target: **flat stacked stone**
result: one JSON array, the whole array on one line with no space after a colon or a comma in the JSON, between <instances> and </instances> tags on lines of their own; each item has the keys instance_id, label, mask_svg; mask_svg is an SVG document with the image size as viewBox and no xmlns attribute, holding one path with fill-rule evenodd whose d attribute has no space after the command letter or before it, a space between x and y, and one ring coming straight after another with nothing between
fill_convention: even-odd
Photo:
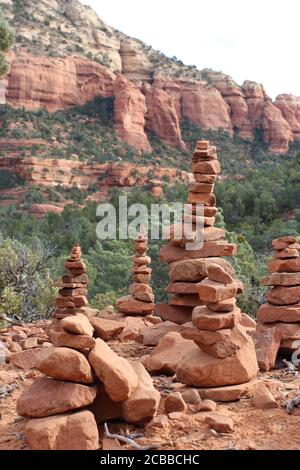
<instances>
[{"instance_id":1,"label":"flat stacked stone","mask_svg":"<svg viewBox=\"0 0 300 470\"><path fill-rule=\"evenodd\" d=\"M119 299L117 303L117 311L128 316L143 316L152 315L154 308L154 296L153 291L150 285L152 271L150 267L151 259L147 254L148 250L148 240L145 233L141 232L138 237L134 242L135 246L135 254L132 258L132 270L134 283L129 287L129 295Z\"/></svg>"},{"instance_id":2,"label":"flat stacked stone","mask_svg":"<svg viewBox=\"0 0 300 470\"><path fill-rule=\"evenodd\" d=\"M214 227L217 210L214 192L214 185L220 171L220 167L215 146L209 146L209 141L198 141L191 163L191 169L193 173L193 179L189 184L189 195L182 222L191 222L193 230L191 234L184 233L182 239L175 238L175 226L170 227L168 243L160 250L160 260L168 263L170 282L166 290L169 295L169 300L168 304L155 305L155 312L164 320L172 321L179 324L183 324L191 320L192 313L194 308L203 304L198 294L197 284L207 277L207 267L212 263L218 264L231 274L233 274L233 270L230 264L218 257L225 256L232 256L236 254L236 245L228 243L225 239L225 231L220 228ZM195 250L187 249L187 244L195 241L197 235L203 242L202 246ZM203 214L199 216L196 212L199 204L204 206ZM196 234L196 223L201 223L200 233Z\"/></svg>"},{"instance_id":3,"label":"flat stacked stone","mask_svg":"<svg viewBox=\"0 0 300 470\"><path fill-rule=\"evenodd\" d=\"M300 246L295 237L291 236L287 236L272 241L275 252L274 257L268 264L269 275L262 279L261 283L265 286L270 286L271 289L267 297L267 302L260 307L257 314L258 326L256 337L257 347L260 348L260 340L263 336L263 332L267 329L272 329L276 328L277 336L281 336L281 341L277 343L277 348L283 353L290 354L299 349L300 333L300 259L299 252ZM271 369L275 364L276 354L273 354L273 363L268 365Z\"/></svg>"},{"instance_id":4,"label":"flat stacked stone","mask_svg":"<svg viewBox=\"0 0 300 470\"><path fill-rule=\"evenodd\" d=\"M60 320L66 317L82 313L84 308L88 303L87 295L88 279L86 272L86 266L80 257L82 256L81 247L77 244L72 249L70 257L66 260L65 267L67 271L67 274L62 276L62 282L59 294L55 301L56 307L54 318Z\"/></svg>"},{"instance_id":5,"label":"flat stacked stone","mask_svg":"<svg viewBox=\"0 0 300 470\"><path fill-rule=\"evenodd\" d=\"M241 324L242 318L241 310L236 305L236 296L239 290L239 286L233 276L217 264L211 264L207 269L208 277L197 285L198 295L205 305L194 308L191 323L185 325L182 329L182 336L193 341L200 348L186 355L180 362L176 371L178 380L186 384L206 388L220 387L246 384L257 376L258 368L256 355L253 341Z\"/></svg>"}]
</instances>

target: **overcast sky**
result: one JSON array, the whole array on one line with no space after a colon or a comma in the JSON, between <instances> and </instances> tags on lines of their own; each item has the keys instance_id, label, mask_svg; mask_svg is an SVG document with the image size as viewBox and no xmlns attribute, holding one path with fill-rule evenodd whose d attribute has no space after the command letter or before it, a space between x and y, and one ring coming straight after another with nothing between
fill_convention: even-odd
<instances>
[{"instance_id":1,"label":"overcast sky","mask_svg":"<svg viewBox=\"0 0 300 470\"><path fill-rule=\"evenodd\" d=\"M230 75L240 84L247 79L263 83L268 94L274 98L280 93L290 93L300 95L299 27L300 13L300 4L299 0L186 0L80 0L85 4L92 6L106 23L133 37L138 38L169 56L176 56L186 64L195 65L199 68L212 68Z\"/></svg>"}]
</instances>

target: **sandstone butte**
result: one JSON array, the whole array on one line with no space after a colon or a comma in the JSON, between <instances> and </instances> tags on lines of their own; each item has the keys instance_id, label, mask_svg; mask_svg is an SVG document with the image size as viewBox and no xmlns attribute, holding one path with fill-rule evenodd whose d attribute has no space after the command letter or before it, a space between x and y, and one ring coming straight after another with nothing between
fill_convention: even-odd
<instances>
[{"instance_id":1,"label":"sandstone butte","mask_svg":"<svg viewBox=\"0 0 300 470\"><path fill-rule=\"evenodd\" d=\"M203 80L193 80L183 77L170 77L149 78L149 74L140 74L139 70L145 58L137 52L128 69L125 61L122 69L115 73L109 68L87 59L72 55L60 58L34 55L20 51L10 55L11 70L5 82L6 102L14 107L23 107L28 110L36 110L44 108L52 112L74 106L82 105L98 96L114 98L114 109L115 127L118 137L138 150L148 152L152 149L145 130L154 131L160 139L169 145L184 149L180 125L183 119L187 119L202 129L225 129L231 136L235 128L243 139L253 141L256 129L262 131L264 141L268 144L271 152L282 155L288 151L289 143L300 140L300 126L299 97L288 95L279 95L273 103L261 85L248 81L240 87L229 77L220 73L202 71L210 84Z\"/></svg>"}]
</instances>

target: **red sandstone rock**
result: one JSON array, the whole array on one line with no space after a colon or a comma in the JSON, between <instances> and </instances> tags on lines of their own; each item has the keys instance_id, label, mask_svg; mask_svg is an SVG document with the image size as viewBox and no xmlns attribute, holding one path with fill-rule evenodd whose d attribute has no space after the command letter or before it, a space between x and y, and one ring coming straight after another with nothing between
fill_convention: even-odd
<instances>
[{"instance_id":1,"label":"red sandstone rock","mask_svg":"<svg viewBox=\"0 0 300 470\"><path fill-rule=\"evenodd\" d=\"M153 303L154 301L154 295L152 289L149 285L145 284L134 283L129 289L129 294L131 294L135 299L140 301Z\"/></svg>"},{"instance_id":2,"label":"red sandstone rock","mask_svg":"<svg viewBox=\"0 0 300 470\"><path fill-rule=\"evenodd\" d=\"M157 346L160 341L164 336L170 332L180 332L181 327L175 323L169 321L165 321L161 323L144 329L142 333L142 341L145 346Z\"/></svg>"},{"instance_id":3,"label":"red sandstone rock","mask_svg":"<svg viewBox=\"0 0 300 470\"><path fill-rule=\"evenodd\" d=\"M173 322L181 325L191 320L193 309L193 307L176 306L165 304L156 304L154 310L154 312L162 318L163 320Z\"/></svg>"},{"instance_id":4,"label":"red sandstone rock","mask_svg":"<svg viewBox=\"0 0 300 470\"><path fill-rule=\"evenodd\" d=\"M152 149L144 130L145 124L145 117L147 110L145 97L139 89L139 88L133 85L123 76L119 75L114 84L114 93L115 97L114 108L114 112L116 127L116 132L119 138L123 141L142 151L151 152Z\"/></svg>"},{"instance_id":5,"label":"red sandstone rock","mask_svg":"<svg viewBox=\"0 0 300 470\"><path fill-rule=\"evenodd\" d=\"M125 323L117 321L106 319L94 317L93 316L90 320L90 321L95 331L97 336L103 340L106 341L110 340L118 336L124 330L125 324Z\"/></svg>"},{"instance_id":6,"label":"red sandstone rock","mask_svg":"<svg viewBox=\"0 0 300 470\"><path fill-rule=\"evenodd\" d=\"M156 348L147 359L146 363L146 367L149 372L157 373L161 373L173 375L176 371L179 362L184 355L199 348L191 341L184 339L179 333L171 332L163 337Z\"/></svg>"},{"instance_id":7,"label":"red sandstone rock","mask_svg":"<svg viewBox=\"0 0 300 470\"><path fill-rule=\"evenodd\" d=\"M281 273L299 273L300 271L300 257L295 259L283 260L275 259L271 260L268 264L268 269L271 274L276 272Z\"/></svg>"},{"instance_id":8,"label":"red sandstone rock","mask_svg":"<svg viewBox=\"0 0 300 470\"><path fill-rule=\"evenodd\" d=\"M70 334L63 332L53 332L51 335L51 340L54 346L59 347L66 347L71 348L77 350L88 350L92 349L95 345L95 339L89 336L85 335L78 335Z\"/></svg>"},{"instance_id":9,"label":"red sandstone rock","mask_svg":"<svg viewBox=\"0 0 300 470\"><path fill-rule=\"evenodd\" d=\"M230 312L234 310L236 306L236 300L233 296L233 298L231 298L214 303L206 303L206 304L209 309L210 310L214 312Z\"/></svg>"},{"instance_id":10,"label":"red sandstone rock","mask_svg":"<svg viewBox=\"0 0 300 470\"><path fill-rule=\"evenodd\" d=\"M197 284L199 283L195 282L194 283L188 282L170 282L167 287L166 290L167 293L171 294L192 295L194 295L193 294L198 296Z\"/></svg>"},{"instance_id":11,"label":"red sandstone rock","mask_svg":"<svg viewBox=\"0 0 300 470\"><path fill-rule=\"evenodd\" d=\"M229 299L236 296L237 292L237 288L235 283L233 282L230 284L223 284L210 280L205 279L205 280L198 284L198 293L201 300L206 303L214 303Z\"/></svg>"},{"instance_id":12,"label":"red sandstone rock","mask_svg":"<svg viewBox=\"0 0 300 470\"><path fill-rule=\"evenodd\" d=\"M220 266L226 270L230 274L235 273L232 267L227 261L220 258L213 258L205 259L207 258L196 259L180 261L169 264L169 274L170 280L174 282L178 281L197 282L201 281L207 277L207 269L210 264L216 264Z\"/></svg>"},{"instance_id":13,"label":"red sandstone rock","mask_svg":"<svg viewBox=\"0 0 300 470\"><path fill-rule=\"evenodd\" d=\"M55 58L40 56L34 56L23 53L19 53L11 58L11 68L8 76L7 95L7 102L14 107L23 107L28 110L36 110L41 108L45 108L51 112L68 107L82 105L100 95L104 97L113 96L113 84L115 77L108 69L95 62L85 59L77 57Z\"/></svg>"},{"instance_id":14,"label":"red sandstone rock","mask_svg":"<svg viewBox=\"0 0 300 470\"><path fill-rule=\"evenodd\" d=\"M93 335L93 328L89 320L85 315L81 314L78 314L73 316L66 318L61 321L61 327L68 333L79 335L86 335L92 337Z\"/></svg>"},{"instance_id":15,"label":"red sandstone rock","mask_svg":"<svg viewBox=\"0 0 300 470\"><path fill-rule=\"evenodd\" d=\"M283 306L276 306L268 304L261 305L258 311L257 315L257 319L259 323L271 323L282 322L289 323L300 322L300 302L299 304Z\"/></svg>"},{"instance_id":16,"label":"red sandstone rock","mask_svg":"<svg viewBox=\"0 0 300 470\"><path fill-rule=\"evenodd\" d=\"M142 364L131 361L131 364L138 378L138 384L136 388L127 400L121 403L121 413L124 420L129 423L142 424L151 420L155 415L158 409L160 402L160 394L154 387L152 379Z\"/></svg>"},{"instance_id":17,"label":"red sandstone rock","mask_svg":"<svg viewBox=\"0 0 300 470\"><path fill-rule=\"evenodd\" d=\"M132 296L131 295L123 297L117 301L117 307L118 311L125 314L134 315L148 315L152 313L153 313L154 308L154 304L150 302L144 302L136 299Z\"/></svg>"},{"instance_id":18,"label":"red sandstone rock","mask_svg":"<svg viewBox=\"0 0 300 470\"><path fill-rule=\"evenodd\" d=\"M174 392L166 397L165 402L165 411L168 413L179 412L183 412L187 410L187 406L182 396L179 392Z\"/></svg>"},{"instance_id":19,"label":"red sandstone rock","mask_svg":"<svg viewBox=\"0 0 300 470\"><path fill-rule=\"evenodd\" d=\"M193 312L192 318L194 326L200 330L215 331L222 329L231 329L235 327L240 322L241 318L241 312L239 308L235 308L232 312L226 313L215 313L211 311L205 306L201 306L195 308Z\"/></svg>"},{"instance_id":20,"label":"red sandstone rock","mask_svg":"<svg viewBox=\"0 0 300 470\"><path fill-rule=\"evenodd\" d=\"M300 286L300 273L273 273L273 274L266 277L261 280L261 284L265 286Z\"/></svg>"},{"instance_id":21,"label":"red sandstone rock","mask_svg":"<svg viewBox=\"0 0 300 470\"><path fill-rule=\"evenodd\" d=\"M169 145L178 147L182 149L186 148L181 136L181 132L179 118L176 110L175 103L172 97L162 89L154 83L153 87L149 85L144 85L144 89L146 100L147 109L146 122L147 127L158 135L159 138Z\"/></svg>"},{"instance_id":22,"label":"red sandstone rock","mask_svg":"<svg viewBox=\"0 0 300 470\"><path fill-rule=\"evenodd\" d=\"M273 368L274 368L278 351L280 347L280 344L282 336L276 327L268 329L261 325L259 325L253 337L254 342L256 351L257 359L260 370L267 372Z\"/></svg>"},{"instance_id":23,"label":"red sandstone rock","mask_svg":"<svg viewBox=\"0 0 300 470\"><path fill-rule=\"evenodd\" d=\"M93 414L87 410L75 413L67 414L50 417L29 420L25 428L25 435L31 450L85 450L95 450L99 449L99 436L97 426Z\"/></svg>"},{"instance_id":24,"label":"red sandstone rock","mask_svg":"<svg viewBox=\"0 0 300 470\"><path fill-rule=\"evenodd\" d=\"M219 359L209 355L198 348L187 354L183 358L179 363L176 371L178 380L190 386L202 387L215 387L227 385L235 385L245 383L249 381L256 376L258 369L253 342L249 339L245 347L239 350L233 355L225 359Z\"/></svg>"},{"instance_id":25,"label":"red sandstone rock","mask_svg":"<svg viewBox=\"0 0 300 470\"><path fill-rule=\"evenodd\" d=\"M210 428L220 433L232 433L234 429L234 424L232 418L215 413L211 413L210 415L205 418L205 422L210 426Z\"/></svg>"},{"instance_id":26,"label":"red sandstone rock","mask_svg":"<svg viewBox=\"0 0 300 470\"><path fill-rule=\"evenodd\" d=\"M185 250L184 248L168 244L163 246L160 251L160 261L171 263L175 261L181 261L191 259L205 258L209 257L226 256L234 256L236 253L236 245L229 244L225 241L217 241L213 242L205 242L202 249L198 250Z\"/></svg>"},{"instance_id":27,"label":"red sandstone rock","mask_svg":"<svg viewBox=\"0 0 300 470\"><path fill-rule=\"evenodd\" d=\"M38 370L47 375L53 378L61 380L75 382L85 384L93 384L94 379L90 365L84 355L79 352L72 349L60 347L49 348L43 355L38 365Z\"/></svg>"},{"instance_id":28,"label":"red sandstone rock","mask_svg":"<svg viewBox=\"0 0 300 470\"><path fill-rule=\"evenodd\" d=\"M254 379L244 384L212 388L204 388L198 389L199 394L203 400L207 399L214 400L218 402L233 402L238 400L244 397L250 397L254 388L257 383L257 379Z\"/></svg>"},{"instance_id":29,"label":"red sandstone rock","mask_svg":"<svg viewBox=\"0 0 300 470\"><path fill-rule=\"evenodd\" d=\"M284 94L277 96L275 103L274 103L277 108L279 108L285 120L287 121L291 128L293 133L294 139L297 143L300 139L300 101L299 97L288 94Z\"/></svg>"},{"instance_id":30,"label":"red sandstone rock","mask_svg":"<svg viewBox=\"0 0 300 470\"><path fill-rule=\"evenodd\" d=\"M36 368L43 354L44 349L40 348L35 349L22 351L17 353L10 356L10 363L21 369L28 370Z\"/></svg>"},{"instance_id":31,"label":"red sandstone rock","mask_svg":"<svg viewBox=\"0 0 300 470\"><path fill-rule=\"evenodd\" d=\"M208 268L208 276L209 280L224 284L231 284L233 281L233 277L228 274L223 268L217 265L211 264Z\"/></svg>"},{"instance_id":32,"label":"red sandstone rock","mask_svg":"<svg viewBox=\"0 0 300 470\"><path fill-rule=\"evenodd\" d=\"M119 402L115 402L111 399L107 393L103 384L99 383L97 385L97 396L93 402L88 408L93 414L97 424L101 424L121 418L121 407Z\"/></svg>"},{"instance_id":33,"label":"red sandstone rock","mask_svg":"<svg viewBox=\"0 0 300 470\"><path fill-rule=\"evenodd\" d=\"M300 286L287 287L277 286L272 289L268 295L267 299L270 304L275 305L291 305L296 304L300 302Z\"/></svg>"},{"instance_id":34,"label":"red sandstone rock","mask_svg":"<svg viewBox=\"0 0 300 470\"><path fill-rule=\"evenodd\" d=\"M36 418L49 416L64 413L68 411L81 408L92 403L96 396L96 389L88 386L55 380L48 378L41 378L37 380L21 394L17 402L17 412L20 416Z\"/></svg>"},{"instance_id":35,"label":"red sandstone rock","mask_svg":"<svg viewBox=\"0 0 300 470\"><path fill-rule=\"evenodd\" d=\"M274 397L263 382L259 382L255 388L254 389L252 398L251 403L255 408L264 410L278 408L278 405Z\"/></svg>"},{"instance_id":36,"label":"red sandstone rock","mask_svg":"<svg viewBox=\"0 0 300 470\"><path fill-rule=\"evenodd\" d=\"M112 351L106 343L100 339L96 339L96 345L89 354L89 361L99 379L104 385L107 392L112 400L118 402L128 399L138 385L138 378L129 362Z\"/></svg>"},{"instance_id":37,"label":"red sandstone rock","mask_svg":"<svg viewBox=\"0 0 300 470\"><path fill-rule=\"evenodd\" d=\"M186 295L180 294L182 295L174 295L169 299L169 303L170 305L179 306L183 306L194 307L203 305L203 302L198 298L200 297L196 294L192 295L193 294L184 294Z\"/></svg>"},{"instance_id":38,"label":"red sandstone rock","mask_svg":"<svg viewBox=\"0 0 300 470\"><path fill-rule=\"evenodd\" d=\"M270 150L272 153L283 154L287 153L289 147L289 143L294 141L293 136L292 130L288 122L284 119L280 110L270 102L267 102L264 107L263 116L262 126L264 131L264 141L270 144Z\"/></svg>"}]
</instances>

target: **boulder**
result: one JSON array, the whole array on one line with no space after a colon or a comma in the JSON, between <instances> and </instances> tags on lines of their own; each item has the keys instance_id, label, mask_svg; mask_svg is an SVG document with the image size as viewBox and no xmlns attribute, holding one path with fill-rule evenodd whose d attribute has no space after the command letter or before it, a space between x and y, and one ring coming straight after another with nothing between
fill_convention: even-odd
<instances>
[{"instance_id":1,"label":"boulder","mask_svg":"<svg viewBox=\"0 0 300 470\"><path fill-rule=\"evenodd\" d=\"M169 274L170 280L174 282L178 281L189 282L199 282L206 278L208 274L208 265L214 264L220 266L227 272L231 275L233 275L234 271L231 265L227 261L220 258L202 258L198 259L191 259L175 262L169 264Z\"/></svg>"},{"instance_id":2,"label":"boulder","mask_svg":"<svg viewBox=\"0 0 300 470\"><path fill-rule=\"evenodd\" d=\"M80 411L80 412L29 420L25 428L25 435L31 450L82 450L97 450L99 447L99 438L98 429L93 414L88 411Z\"/></svg>"},{"instance_id":3,"label":"boulder","mask_svg":"<svg viewBox=\"0 0 300 470\"><path fill-rule=\"evenodd\" d=\"M208 399L213 400L219 402L232 402L237 401L244 397L250 397L257 383L257 379L254 379L246 383L229 386L218 387L212 388L204 388L198 389L199 394L203 401Z\"/></svg>"},{"instance_id":4,"label":"boulder","mask_svg":"<svg viewBox=\"0 0 300 470\"><path fill-rule=\"evenodd\" d=\"M98 382L97 387L97 396L93 402L88 408L93 414L97 423L97 424L101 424L121 418L121 406L119 402L115 402L111 399L107 393L103 384Z\"/></svg>"},{"instance_id":5,"label":"boulder","mask_svg":"<svg viewBox=\"0 0 300 470\"><path fill-rule=\"evenodd\" d=\"M210 399L206 399L202 401L198 409L199 412L215 412L217 409L217 403L214 401Z\"/></svg>"},{"instance_id":6,"label":"boulder","mask_svg":"<svg viewBox=\"0 0 300 470\"><path fill-rule=\"evenodd\" d=\"M96 333L96 336L104 340L104 341L108 341L113 339L117 337L124 329L125 325L125 323L108 319L99 318L95 317L91 317L90 321Z\"/></svg>"},{"instance_id":7,"label":"boulder","mask_svg":"<svg viewBox=\"0 0 300 470\"><path fill-rule=\"evenodd\" d=\"M62 347L71 348L77 350L88 350L92 349L95 345L95 339L89 336L85 335L78 335L70 334L63 332L52 332L51 335L51 340L54 346L58 347Z\"/></svg>"},{"instance_id":8,"label":"boulder","mask_svg":"<svg viewBox=\"0 0 300 470\"><path fill-rule=\"evenodd\" d=\"M265 286L300 286L300 271L299 273L295 272L297 273L274 273L266 277L261 280L261 284Z\"/></svg>"},{"instance_id":9,"label":"boulder","mask_svg":"<svg viewBox=\"0 0 300 470\"><path fill-rule=\"evenodd\" d=\"M223 284L207 279L198 284L198 293L201 300L206 303L214 303L229 299L236 296L237 292L237 287L234 281L230 284Z\"/></svg>"},{"instance_id":10,"label":"boulder","mask_svg":"<svg viewBox=\"0 0 300 470\"><path fill-rule=\"evenodd\" d=\"M193 309L193 307L181 306L177 306L166 304L156 304L154 310L154 312L162 318L163 320L173 322L179 325L181 325L191 320Z\"/></svg>"},{"instance_id":11,"label":"boulder","mask_svg":"<svg viewBox=\"0 0 300 470\"><path fill-rule=\"evenodd\" d=\"M300 256L299 258L284 260L275 259L271 260L268 264L268 269L270 274L277 273L299 273L300 271Z\"/></svg>"},{"instance_id":12,"label":"boulder","mask_svg":"<svg viewBox=\"0 0 300 470\"><path fill-rule=\"evenodd\" d=\"M284 287L280 286L276 286L269 293L267 298L269 303L273 305L291 305L295 304L300 303L300 286Z\"/></svg>"},{"instance_id":13,"label":"boulder","mask_svg":"<svg viewBox=\"0 0 300 470\"><path fill-rule=\"evenodd\" d=\"M168 413L178 412L182 412L187 410L187 406L180 392L174 392L166 397L165 402L165 411Z\"/></svg>"},{"instance_id":14,"label":"boulder","mask_svg":"<svg viewBox=\"0 0 300 470\"><path fill-rule=\"evenodd\" d=\"M143 365L135 362L131 362L132 367L138 377L138 385L129 398L121 403L121 413L124 420L129 423L138 424L143 424L151 420L155 415L158 409L160 401L160 393L154 388L153 381Z\"/></svg>"},{"instance_id":15,"label":"boulder","mask_svg":"<svg viewBox=\"0 0 300 470\"><path fill-rule=\"evenodd\" d=\"M138 383L138 377L130 363L125 359L118 356L102 339L97 339L95 347L89 352L89 361L99 379L104 385L107 393L113 401L120 402L128 399L137 387Z\"/></svg>"},{"instance_id":16,"label":"boulder","mask_svg":"<svg viewBox=\"0 0 300 470\"><path fill-rule=\"evenodd\" d=\"M146 360L146 367L148 371L155 373L164 373L168 375L173 375L176 371L179 362L188 351L200 350L194 343L193 341L185 340L179 333L171 332L163 337L156 348Z\"/></svg>"},{"instance_id":17,"label":"boulder","mask_svg":"<svg viewBox=\"0 0 300 470\"><path fill-rule=\"evenodd\" d=\"M271 328L267 328L262 325L258 325L258 327L255 333L252 337L254 342L256 351L257 359L260 370L267 372L273 368L274 368L276 362L276 358L279 350L282 337L281 332L275 327Z\"/></svg>"},{"instance_id":18,"label":"boulder","mask_svg":"<svg viewBox=\"0 0 300 470\"><path fill-rule=\"evenodd\" d=\"M44 349L40 348L36 348L36 349L29 350L25 350L17 353L10 356L10 363L21 369L26 370L34 369L37 368L39 362L44 352Z\"/></svg>"},{"instance_id":19,"label":"boulder","mask_svg":"<svg viewBox=\"0 0 300 470\"><path fill-rule=\"evenodd\" d=\"M132 295L128 295L119 299L117 302L117 307L118 311L124 314L129 315L148 315L152 313L153 313L154 308L154 304L151 302L145 302L135 299Z\"/></svg>"},{"instance_id":20,"label":"boulder","mask_svg":"<svg viewBox=\"0 0 300 470\"><path fill-rule=\"evenodd\" d=\"M248 343L231 356L224 359L220 359L212 356L202 351L198 348L184 355L180 361L176 370L178 381L190 386L194 386L202 388L209 387L221 387L227 385L235 385L245 383L249 381L255 377L258 371L258 367L255 353L254 344L250 338Z\"/></svg>"},{"instance_id":21,"label":"boulder","mask_svg":"<svg viewBox=\"0 0 300 470\"><path fill-rule=\"evenodd\" d=\"M21 394L17 402L17 413L21 416L35 418L45 417L63 413L68 411L82 408L92 403L96 396L96 388L74 383L59 381L45 377L38 379Z\"/></svg>"},{"instance_id":22,"label":"boulder","mask_svg":"<svg viewBox=\"0 0 300 470\"><path fill-rule=\"evenodd\" d=\"M209 309L210 310L214 312L226 313L231 312L235 309L236 305L236 300L234 296L233 298L231 298L214 303L206 303L206 304Z\"/></svg>"},{"instance_id":23,"label":"boulder","mask_svg":"<svg viewBox=\"0 0 300 470\"><path fill-rule=\"evenodd\" d=\"M208 278L209 280L224 284L229 284L233 283L233 277L229 274L220 266L213 264L208 267Z\"/></svg>"},{"instance_id":24,"label":"boulder","mask_svg":"<svg viewBox=\"0 0 300 470\"><path fill-rule=\"evenodd\" d=\"M57 347L52 348L48 348L44 353L37 367L39 371L53 378L61 380L86 384L93 384L94 378L90 364L82 353L69 348Z\"/></svg>"},{"instance_id":25,"label":"boulder","mask_svg":"<svg viewBox=\"0 0 300 470\"><path fill-rule=\"evenodd\" d=\"M84 335L88 336L93 337L93 328L89 320L85 315L81 314L77 314L66 318L61 321L61 327L68 333L80 335Z\"/></svg>"},{"instance_id":26,"label":"boulder","mask_svg":"<svg viewBox=\"0 0 300 470\"><path fill-rule=\"evenodd\" d=\"M274 397L263 382L259 382L255 388L254 389L252 398L251 402L254 407L263 410L269 409L278 408L278 405Z\"/></svg>"},{"instance_id":27,"label":"boulder","mask_svg":"<svg viewBox=\"0 0 300 470\"><path fill-rule=\"evenodd\" d=\"M181 328L180 326L175 323L167 321L161 323L144 329L142 335L143 340L143 344L146 346L157 346L160 341L164 336L170 332L175 331L180 332Z\"/></svg>"}]
</instances>

